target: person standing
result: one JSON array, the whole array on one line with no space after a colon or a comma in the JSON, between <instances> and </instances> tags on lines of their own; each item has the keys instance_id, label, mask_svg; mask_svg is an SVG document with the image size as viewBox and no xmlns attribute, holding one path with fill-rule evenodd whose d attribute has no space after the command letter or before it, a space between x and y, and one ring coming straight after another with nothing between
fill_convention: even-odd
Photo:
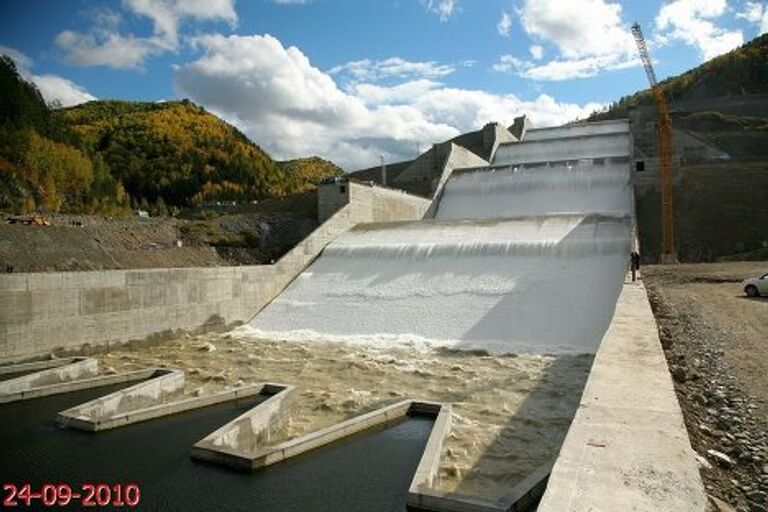
<instances>
[{"instance_id":1,"label":"person standing","mask_svg":"<svg viewBox=\"0 0 768 512\"><path fill-rule=\"evenodd\" d=\"M632 280L634 283L636 280L636 273L640 267L640 254L636 251L632 251L630 257Z\"/></svg>"}]
</instances>

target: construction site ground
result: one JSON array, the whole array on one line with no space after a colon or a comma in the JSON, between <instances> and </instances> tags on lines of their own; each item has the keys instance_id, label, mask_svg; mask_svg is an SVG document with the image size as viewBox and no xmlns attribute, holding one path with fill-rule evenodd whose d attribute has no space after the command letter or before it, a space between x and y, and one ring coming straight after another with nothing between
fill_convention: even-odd
<instances>
[{"instance_id":1,"label":"construction site ground","mask_svg":"<svg viewBox=\"0 0 768 512\"><path fill-rule=\"evenodd\" d=\"M104 270L113 269L194 267L268 264L277 259L316 227L317 222L313 215L302 212L273 213L269 212L217 214L204 211L188 219L165 217L154 218L128 217L111 218L86 215L54 215L44 216L50 225L11 223L8 215L0 216L0 272L38 272Z\"/></svg>"},{"instance_id":2,"label":"construction site ground","mask_svg":"<svg viewBox=\"0 0 768 512\"><path fill-rule=\"evenodd\" d=\"M698 461L708 495L723 502L713 502L714 510L728 510L726 503L738 511L759 512L768 511L768 297L747 298L740 284L744 278L758 276L768 271L768 262L733 262L734 263L686 264L674 266L651 266L643 269L643 276L659 327L662 342L694 450L698 453Z\"/></svg>"}]
</instances>

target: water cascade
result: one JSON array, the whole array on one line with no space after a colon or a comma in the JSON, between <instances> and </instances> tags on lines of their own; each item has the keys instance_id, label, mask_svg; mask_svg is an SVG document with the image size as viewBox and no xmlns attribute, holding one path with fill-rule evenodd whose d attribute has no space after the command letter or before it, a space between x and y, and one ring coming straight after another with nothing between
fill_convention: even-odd
<instances>
[{"instance_id":1,"label":"water cascade","mask_svg":"<svg viewBox=\"0 0 768 512\"><path fill-rule=\"evenodd\" d=\"M261 338L300 341L325 340L358 343L423 345L485 350L492 353L593 353L609 323L626 268L630 245L631 199L628 164L603 159L540 165L507 165L458 171L449 179L442 194L435 219L415 222L360 225L331 243L316 261L239 333ZM537 145L558 143L538 140Z\"/></svg>"}]
</instances>

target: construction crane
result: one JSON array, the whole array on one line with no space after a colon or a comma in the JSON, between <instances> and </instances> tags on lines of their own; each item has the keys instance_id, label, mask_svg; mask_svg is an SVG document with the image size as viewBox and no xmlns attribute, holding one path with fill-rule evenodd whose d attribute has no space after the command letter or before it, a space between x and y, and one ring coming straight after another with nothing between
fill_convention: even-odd
<instances>
[{"instance_id":1,"label":"construction crane","mask_svg":"<svg viewBox=\"0 0 768 512\"><path fill-rule=\"evenodd\" d=\"M659 114L658 131L658 140L660 171L662 246L660 261L663 264L677 263L674 239L673 197L672 174L672 129L668 106L665 97L663 87L658 83L645 40L640 25L636 23L632 27L632 33L635 39L644 68L651 86L651 92Z\"/></svg>"}]
</instances>

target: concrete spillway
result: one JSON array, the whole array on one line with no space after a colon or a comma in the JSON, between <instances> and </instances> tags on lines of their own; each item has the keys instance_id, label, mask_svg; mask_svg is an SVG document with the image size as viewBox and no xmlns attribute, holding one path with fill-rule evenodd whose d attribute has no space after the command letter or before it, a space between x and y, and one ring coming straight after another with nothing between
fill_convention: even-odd
<instances>
[{"instance_id":1,"label":"concrete spillway","mask_svg":"<svg viewBox=\"0 0 768 512\"><path fill-rule=\"evenodd\" d=\"M568 165L564 164L548 166L524 167L509 166L466 170L455 173L445 187L436 215L439 219L500 218L561 213L599 213L625 216L630 215L632 191L629 180L629 170L626 163L612 163L599 164L585 163Z\"/></svg>"},{"instance_id":2,"label":"concrete spillway","mask_svg":"<svg viewBox=\"0 0 768 512\"><path fill-rule=\"evenodd\" d=\"M496 353L519 352L548 353L592 351L609 320L624 270L628 244L628 228L626 219L575 215L496 221L441 221L410 223L354 229L330 245L319 259L247 327L253 336L295 340L332 340L379 343L407 343L485 349Z\"/></svg>"},{"instance_id":3,"label":"concrete spillway","mask_svg":"<svg viewBox=\"0 0 768 512\"><path fill-rule=\"evenodd\" d=\"M621 285L630 248L631 194L627 161L613 159L628 155L628 133L599 133L585 137L581 132L574 139L546 138L499 149L502 165L455 172L443 190L434 220L359 226L331 243L318 260L240 332L261 338L301 341L324 340L386 344L398 343L486 350L495 353L572 353L593 352L609 323ZM590 150L598 151L599 159L583 160ZM579 155L580 162L562 158L567 154ZM525 166L516 165L516 157L529 163ZM552 164L546 163L548 154L554 155Z\"/></svg>"}]
</instances>

